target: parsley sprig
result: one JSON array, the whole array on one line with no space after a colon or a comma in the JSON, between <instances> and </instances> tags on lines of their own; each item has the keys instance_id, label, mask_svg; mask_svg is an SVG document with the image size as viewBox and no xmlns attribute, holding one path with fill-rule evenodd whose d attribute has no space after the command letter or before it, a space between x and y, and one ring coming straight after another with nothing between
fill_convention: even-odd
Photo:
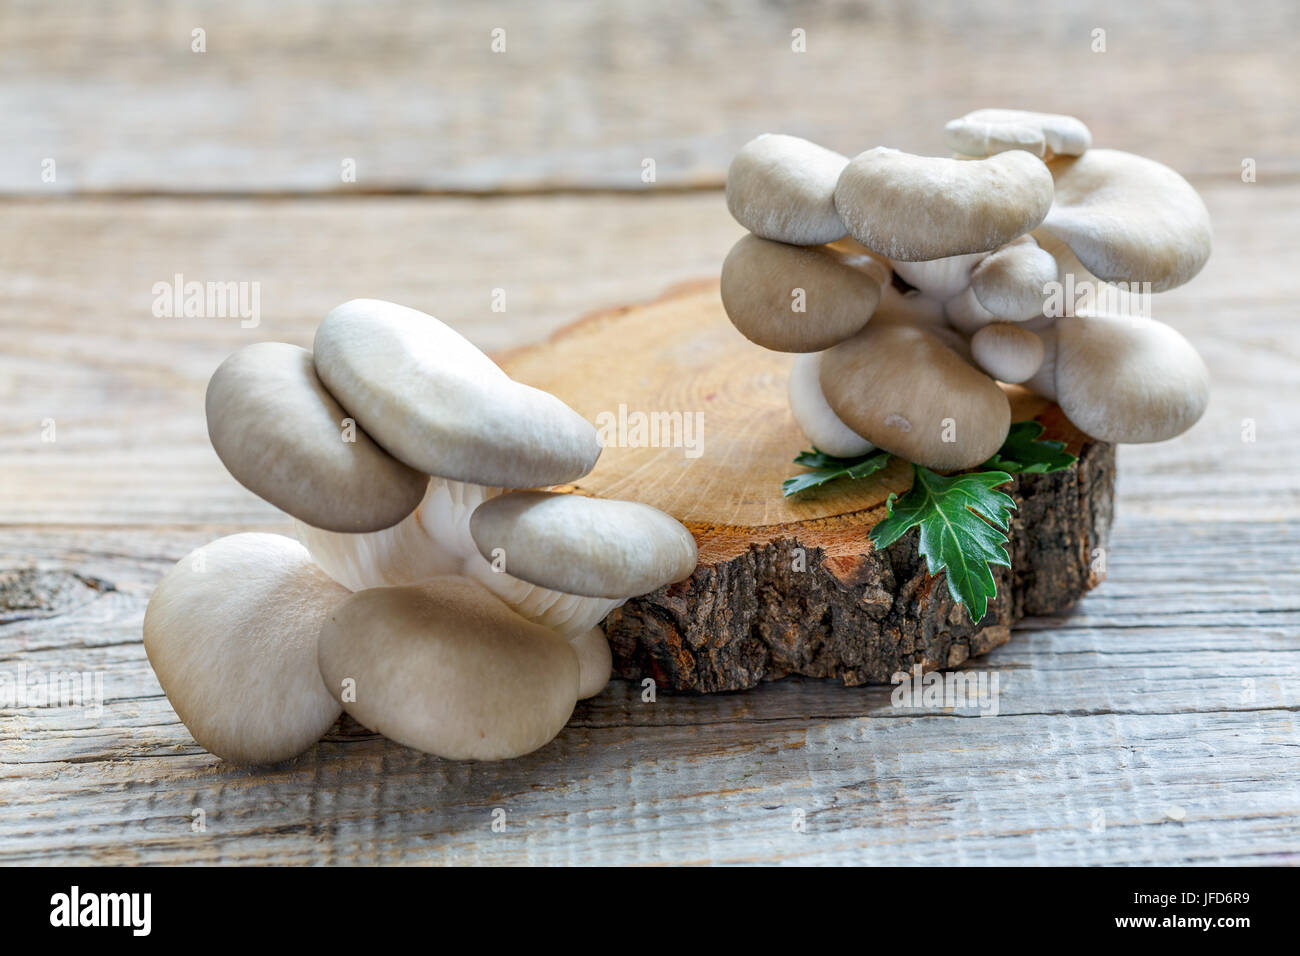
<instances>
[{"instance_id":1,"label":"parsley sprig","mask_svg":"<svg viewBox=\"0 0 1300 956\"><path fill-rule=\"evenodd\" d=\"M977 623L986 615L988 600L996 596L993 566L1011 566L1006 546L1015 500L996 488L1012 480L1012 474L1042 474L1067 469L1076 459L1065 450L1065 442L1042 439L1043 425L1033 420L1013 424L1001 448L979 470L946 477L914 463L912 488L900 498L892 492L886 502L888 514L869 534L875 548L887 548L912 528L919 528L919 550L931 575L945 574L948 590L954 600L966 608L972 622ZM863 479L883 469L894 456L879 449L852 460L830 456L815 449L799 454L793 461L810 469L783 482L783 492L787 497L840 479Z\"/></svg>"}]
</instances>

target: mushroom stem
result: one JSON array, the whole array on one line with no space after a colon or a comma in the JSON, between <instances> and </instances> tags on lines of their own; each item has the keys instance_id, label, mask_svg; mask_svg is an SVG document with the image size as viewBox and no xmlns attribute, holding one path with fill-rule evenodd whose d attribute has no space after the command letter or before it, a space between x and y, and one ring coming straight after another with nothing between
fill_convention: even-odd
<instances>
[{"instance_id":1,"label":"mushroom stem","mask_svg":"<svg viewBox=\"0 0 1300 956\"><path fill-rule=\"evenodd\" d=\"M564 637L576 636L603 620L621 601L579 596L534 585L497 570L478 551L469 532L469 517L480 504L503 493L504 489L432 477L423 500L413 513L393 528L367 534L350 534L325 531L296 521L297 537L324 571L352 592L380 586L415 585L441 575L463 575L476 580L524 618L554 629Z\"/></svg>"}]
</instances>

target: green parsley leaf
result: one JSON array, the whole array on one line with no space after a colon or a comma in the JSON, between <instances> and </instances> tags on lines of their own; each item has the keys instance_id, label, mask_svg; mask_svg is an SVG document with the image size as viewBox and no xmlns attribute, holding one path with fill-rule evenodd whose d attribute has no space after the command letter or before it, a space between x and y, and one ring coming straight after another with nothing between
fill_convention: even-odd
<instances>
[{"instance_id":1,"label":"green parsley leaf","mask_svg":"<svg viewBox=\"0 0 1300 956\"><path fill-rule=\"evenodd\" d=\"M988 599L996 595L996 588L991 565L1011 566L1006 546L1011 511L1017 507L1012 497L994 489L1012 479L1009 473L996 471L943 476L915 464L913 486L900 500L892 492L887 502L889 513L869 534L876 549L888 547L914 526L920 528L919 551L926 559L931 576L944 572L952 599L963 605L973 623L978 623L986 613Z\"/></svg>"},{"instance_id":2,"label":"green parsley leaf","mask_svg":"<svg viewBox=\"0 0 1300 956\"><path fill-rule=\"evenodd\" d=\"M785 480L782 485L783 494L787 497L840 478L864 478L877 472L887 465L892 456L887 452L876 450L858 458L846 459L829 456L815 448L811 451L799 452L793 463L814 469Z\"/></svg>"},{"instance_id":3,"label":"green parsley leaf","mask_svg":"<svg viewBox=\"0 0 1300 956\"><path fill-rule=\"evenodd\" d=\"M1066 469L1077 459L1065 451L1066 443L1054 440L1039 440L1045 429L1043 425L1033 419L1012 424L1008 435L998 452L980 466L984 469L1001 471L1009 473L1049 473Z\"/></svg>"}]
</instances>

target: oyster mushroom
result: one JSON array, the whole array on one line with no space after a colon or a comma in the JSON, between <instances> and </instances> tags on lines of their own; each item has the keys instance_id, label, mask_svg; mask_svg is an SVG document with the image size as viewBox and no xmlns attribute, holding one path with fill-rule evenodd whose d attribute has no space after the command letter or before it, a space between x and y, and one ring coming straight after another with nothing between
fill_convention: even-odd
<instances>
[{"instance_id":1,"label":"oyster mushroom","mask_svg":"<svg viewBox=\"0 0 1300 956\"><path fill-rule=\"evenodd\" d=\"M1031 237L1026 236L984 257L971 271L970 288L979 304L992 315L1008 321L1022 321L1042 314L1049 284L1058 280L1058 261L1048 252L1040 248Z\"/></svg>"},{"instance_id":2,"label":"oyster mushroom","mask_svg":"<svg viewBox=\"0 0 1300 956\"><path fill-rule=\"evenodd\" d=\"M814 448L830 455L843 458L853 458L870 452L875 446L852 430L839 419L826 400L820 384L820 371L824 351L797 355L792 366L788 385L790 409L802 431Z\"/></svg>"},{"instance_id":3,"label":"oyster mushroom","mask_svg":"<svg viewBox=\"0 0 1300 956\"><path fill-rule=\"evenodd\" d=\"M221 538L194 551L165 574L148 603L143 624L144 646L150 663L176 713L201 746L225 760L242 763L271 763L291 758L314 744L337 719L341 708L323 684L316 663L318 633L329 614L349 593L316 567L301 544L278 534L244 533Z\"/></svg>"},{"instance_id":4,"label":"oyster mushroom","mask_svg":"<svg viewBox=\"0 0 1300 956\"><path fill-rule=\"evenodd\" d=\"M1154 292L1164 291L1187 282L1201 269L1210 254L1212 237L1208 211L1196 191L1177 172L1155 161L1114 149L1092 149L1078 157L1060 157L1049 163L1056 196L1041 225L1065 242L1089 271L1107 282L1150 282Z\"/></svg>"},{"instance_id":5,"label":"oyster mushroom","mask_svg":"<svg viewBox=\"0 0 1300 956\"><path fill-rule=\"evenodd\" d=\"M690 576L697 564L697 548L692 534L671 516L642 503L541 491L514 491L486 501L473 512L469 529L484 559L502 557L505 570L522 580L557 591L596 598L624 599L645 594Z\"/></svg>"},{"instance_id":6,"label":"oyster mushroom","mask_svg":"<svg viewBox=\"0 0 1300 956\"><path fill-rule=\"evenodd\" d=\"M246 346L229 356L210 378L205 399L208 432L215 451L237 482L302 522L331 531L370 532L395 525L414 510L424 495L427 477L392 457L361 428L347 428L348 414L316 377L311 352L290 344L269 342Z\"/></svg>"},{"instance_id":7,"label":"oyster mushroom","mask_svg":"<svg viewBox=\"0 0 1300 956\"><path fill-rule=\"evenodd\" d=\"M513 381L475 346L432 316L385 301L357 299L336 307L323 320L314 339L314 363L321 380L342 406L390 455L427 474L488 486L529 487L569 482L591 471L602 448L592 425L551 394Z\"/></svg>"},{"instance_id":8,"label":"oyster mushroom","mask_svg":"<svg viewBox=\"0 0 1300 956\"><path fill-rule=\"evenodd\" d=\"M1010 426L1010 406L1006 395L993 380L975 368L932 332L903 322L871 323L853 338L827 351L822 361L820 380L824 396L835 413L849 428L877 446L923 466L941 471L961 470L987 460L1004 442Z\"/></svg>"},{"instance_id":9,"label":"oyster mushroom","mask_svg":"<svg viewBox=\"0 0 1300 956\"><path fill-rule=\"evenodd\" d=\"M439 577L415 586L373 588L353 593L334 608L319 631L319 678L341 701L341 706L363 725L403 745L450 759L497 760L520 756L538 749L556 736L570 716L580 690L580 659L569 643L551 631L518 616L479 583L460 577Z\"/></svg>"},{"instance_id":10,"label":"oyster mushroom","mask_svg":"<svg viewBox=\"0 0 1300 956\"><path fill-rule=\"evenodd\" d=\"M829 347L858 331L870 319L880 299L881 287L889 278L888 267L867 253L826 246L809 247L793 246L747 234L735 244L723 263L721 274L721 300L734 326L753 343L778 352L813 352Z\"/></svg>"},{"instance_id":11,"label":"oyster mushroom","mask_svg":"<svg viewBox=\"0 0 1300 956\"><path fill-rule=\"evenodd\" d=\"M1019 384L1027 381L1038 371L1044 359L1045 351L1043 340L1032 331L1012 323L996 322L985 326L976 331L970 341L971 354L976 364L996 380L1010 384Z\"/></svg>"},{"instance_id":12,"label":"oyster mushroom","mask_svg":"<svg viewBox=\"0 0 1300 956\"><path fill-rule=\"evenodd\" d=\"M1057 342L1055 361L1055 389L1058 403L1069 420L1084 432L1099 440L1122 443L1161 442L1182 433L1196 423L1204 412L1209 398L1209 375L1204 363L1192 346L1175 329L1146 317L1070 316L1055 323Z\"/></svg>"},{"instance_id":13,"label":"oyster mushroom","mask_svg":"<svg viewBox=\"0 0 1300 956\"><path fill-rule=\"evenodd\" d=\"M426 492L415 511L396 526L371 534L335 534L298 522L298 537L329 575L353 590L386 585L415 585L436 575L455 574L474 578L522 616L572 637L589 629L620 602L559 593L498 573L477 553L467 527L474 508L508 487L545 485L578 477L593 466L601 448L594 428L552 395L516 383L468 341L429 315L379 300L354 300L333 310L317 332L317 361L350 403L366 409L366 419L377 423L389 447L430 473Z\"/></svg>"},{"instance_id":14,"label":"oyster mushroom","mask_svg":"<svg viewBox=\"0 0 1300 956\"><path fill-rule=\"evenodd\" d=\"M979 109L948 123L944 130L945 141L950 148L966 156L984 157L1008 150L1024 150L1042 158L1047 151L1059 155L1081 155L1091 146L1091 132L1080 120L1067 115L1007 109Z\"/></svg>"},{"instance_id":15,"label":"oyster mushroom","mask_svg":"<svg viewBox=\"0 0 1300 956\"><path fill-rule=\"evenodd\" d=\"M820 245L842 238L847 232L835 209L834 192L837 180L848 159L840 154L798 137L781 134L762 134L744 145L736 154L729 167L726 182L726 198L729 211L738 222L758 237L798 245Z\"/></svg>"},{"instance_id":16,"label":"oyster mushroom","mask_svg":"<svg viewBox=\"0 0 1300 956\"><path fill-rule=\"evenodd\" d=\"M835 191L836 207L851 236L867 248L896 262L926 260L990 251L1036 228L1048 213L1053 197L1052 175L1040 159L1020 150L1000 153L986 159L964 160L920 156L880 146L856 156L843 170Z\"/></svg>"}]
</instances>

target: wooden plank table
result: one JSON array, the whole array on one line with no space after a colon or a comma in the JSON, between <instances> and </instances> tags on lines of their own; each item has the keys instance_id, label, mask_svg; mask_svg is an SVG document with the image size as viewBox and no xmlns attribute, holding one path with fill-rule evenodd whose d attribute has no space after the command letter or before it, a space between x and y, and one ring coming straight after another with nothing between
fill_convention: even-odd
<instances>
[{"instance_id":1,"label":"wooden plank table","mask_svg":"<svg viewBox=\"0 0 1300 956\"><path fill-rule=\"evenodd\" d=\"M1294 323L1300 284L1296 10L1290 4L1214 5L1172 22L1125 1L1046 19L1040 4L1014 1L976 13L966 3L837 5L810 12L739 2L693 18L625 3L542 16L533 5L290 5L271 16L253 3L171 3L130 8L10 2L0 8L0 96L11 134L0 146L0 793L0 863L215 863L1286 863L1300 859L1300 351ZM890 691L790 679L742 695L642 697L640 686L619 681L579 708L556 742L516 762L476 765L443 761L398 747L346 720L298 761L259 770L228 768L195 745L159 689L140 644L141 615L156 580L189 549L235 530L291 530L282 515L235 484L209 447L201 408L206 378L227 353L253 340L305 344L329 307L358 294L394 299L438 314L488 350L534 341L585 311L652 297L676 281L712 274L739 233L718 191L730 150L767 127L804 133L848 152L885 142L936 151L943 120L994 102L1076 110L1105 143L1155 156L1190 174L1215 220L1216 252L1197 280L1156 300L1157 312L1202 350L1215 381L1211 407L1197 427L1168 444L1123 447L1108 580L1070 612L1020 626L1010 643L965 667L999 678L997 715L893 708ZM261 320L155 318L152 285L175 276L260 283ZM103 708L42 706L2 699L16 679L89 672ZM507 60L489 60L489 31L508 28ZM359 183L338 182L339 161L358 158ZM192 27L207 26L208 53L188 52ZM807 29L805 59L788 50L791 29ZM1108 52L1088 51L1092 26L1107 28ZM656 184L638 180L644 156L658 157ZM1241 158L1257 159L1257 182L1241 182ZM56 158L57 181L40 181L41 158ZM492 312L492 289L506 289L507 311Z\"/></svg>"}]
</instances>

